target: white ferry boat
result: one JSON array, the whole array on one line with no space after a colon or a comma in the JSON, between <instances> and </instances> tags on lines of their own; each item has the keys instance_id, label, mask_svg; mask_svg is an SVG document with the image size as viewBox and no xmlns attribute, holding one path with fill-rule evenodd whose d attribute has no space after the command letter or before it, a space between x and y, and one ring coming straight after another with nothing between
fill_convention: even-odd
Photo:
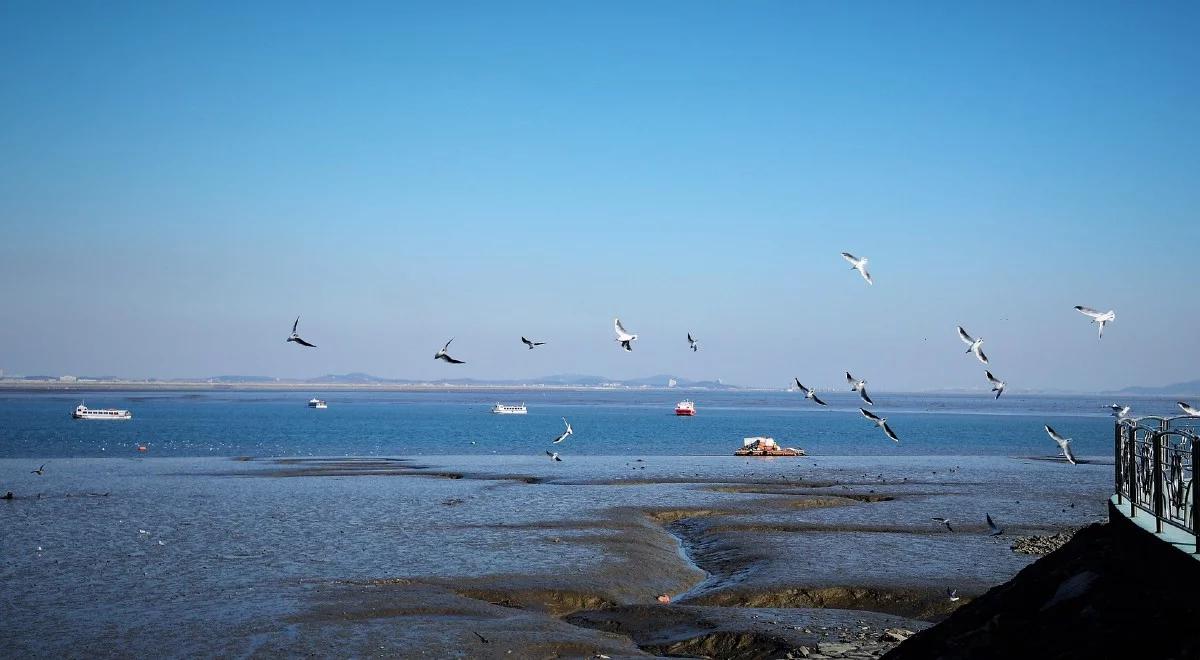
<instances>
[{"instance_id":1,"label":"white ferry boat","mask_svg":"<svg viewBox=\"0 0 1200 660\"><path fill-rule=\"evenodd\" d=\"M130 420L132 416L131 412L127 410L109 409L88 409L82 402L74 411L72 415L73 419L85 419Z\"/></svg>"},{"instance_id":2,"label":"white ferry boat","mask_svg":"<svg viewBox=\"0 0 1200 660\"><path fill-rule=\"evenodd\" d=\"M694 416L696 412L695 405L693 401L685 399L677 404L675 411L675 416Z\"/></svg>"},{"instance_id":3,"label":"white ferry boat","mask_svg":"<svg viewBox=\"0 0 1200 660\"><path fill-rule=\"evenodd\" d=\"M494 414L511 414L522 415L527 414L527 408L524 403L514 406L504 405L497 402L490 411Z\"/></svg>"},{"instance_id":4,"label":"white ferry boat","mask_svg":"<svg viewBox=\"0 0 1200 660\"><path fill-rule=\"evenodd\" d=\"M308 407L316 409L325 409L328 407L326 401L314 398L308 402Z\"/></svg>"}]
</instances>

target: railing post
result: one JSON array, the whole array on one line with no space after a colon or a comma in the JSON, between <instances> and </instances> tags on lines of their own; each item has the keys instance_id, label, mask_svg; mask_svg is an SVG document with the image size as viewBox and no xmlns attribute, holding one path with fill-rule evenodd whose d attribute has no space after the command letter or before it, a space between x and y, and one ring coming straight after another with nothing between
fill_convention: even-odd
<instances>
[{"instance_id":1,"label":"railing post","mask_svg":"<svg viewBox=\"0 0 1200 660\"><path fill-rule=\"evenodd\" d=\"M1193 533L1195 545L1193 554L1200 553L1200 498L1197 497L1197 469L1200 468L1200 444L1195 437L1190 438L1191 444L1191 459L1192 477L1188 486L1190 490L1191 504L1191 526Z\"/></svg>"},{"instance_id":2,"label":"railing post","mask_svg":"<svg viewBox=\"0 0 1200 660\"><path fill-rule=\"evenodd\" d=\"M1130 518L1136 517L1138 494L1139 487L1136 460L1137 447L1136 438L1136 427L1130 427L1127 431L1127 472L1130 506Z\"/></svg>"},{"instance_id":3,"label":"railing post","mask_svg":"<svg viewBox=\"0 0 1200 660\"><path fill-rule=\"evenodd\" d=\"M1115 423L1114 432L1114 486L1117 498L1117 505L1123 504L1122 493L1122 473L1124 469L1121 459L1122 433L1122 425L1119 420Z\"/></svg>"},{"instance_id":4,"label":"railing post","mask_svg":"<svg viewBox=\"0 0 1200 660\"><path fill-rule=\"evenodd\" d=\"M1165 436L1161 430L1153 435L1153 453L1152 457L1153 481L1153 503L1155 519L1156 533L1162 533L1162 521L1164 513L1164 497L1162 485L1163 475L1162 462Z\"/></svg>"}]
</instances>

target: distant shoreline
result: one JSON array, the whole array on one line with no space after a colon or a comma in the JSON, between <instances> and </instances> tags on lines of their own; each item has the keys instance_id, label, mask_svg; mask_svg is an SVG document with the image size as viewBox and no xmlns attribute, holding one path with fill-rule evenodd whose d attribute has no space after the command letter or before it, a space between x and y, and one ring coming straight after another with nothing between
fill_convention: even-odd
<instances>
[{"instance_id":1,"label":"distant shoreline","mask_svg":"<svg viewBox=\"0 0 1200 660\"><path fill-rule=\"evenodd\" d=\"M698 387L633 386L606 386L535 384L524 385L514 384L444 384L428 383L412 384L390 383L336 383L260 382L238 383L109 381L75 382L45 381L14 381L0 381L0 391L248 391L302 391L315 390L364 391L463 392L478 391L554 391L629 392L633 391L664 392L672 391L693 392L785 392L783 388L761 388L743 387L724 389L714 389Z\"/></svg>"}]
</instances>

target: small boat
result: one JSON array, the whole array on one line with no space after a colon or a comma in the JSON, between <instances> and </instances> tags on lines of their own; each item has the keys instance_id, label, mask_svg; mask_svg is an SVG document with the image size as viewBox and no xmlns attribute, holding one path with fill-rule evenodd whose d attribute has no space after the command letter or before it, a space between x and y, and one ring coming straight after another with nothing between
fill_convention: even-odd
<instances>
[{"instance_id":1,"label":"small boat","mask_svg":"<svg viewBox=\"0 0 1200 660\"><path fill-rule=\"evenodd\" d=\"M795 448L782 448L771 437L748 437L743 439L743 446L734 452L736 456L805 456L804 450Z\"/></svg>"},{"instance_id":2,"label":"small boat","mask_svg":"<svg viewBox=\"0 0 1200 660\"><path fill-rule=\"evenodd\" d=\"M521 415L527 414L527 408L524 403L514 406L502 404L498 402L492 407L491 412L494 414Z\"/></svg>"},{"instance_id":3,"label":"small boat","mask_svg":"<svg viewBox=\"0 0 1200 660\"><path fill-rule=\"evenodd\" d=\"M683 400L677 404L674 411L676 416L694 416L696 411L694 402L690 400Z\"/></svg>"},{"instance_id":4,"label":"small boat","mask_svg":"<svg viewBox=\"0 0 1200 660\"><path fill-rule=\"evenodd\" d=\"M308 407L316 409L325 409L328 407L326 401L314 398L307 403Z\"/></svg>"},{"instance_id":5,"label":"small boat","mask_svg":"<svg viewBox=\"0 0 1200 660\"><path fill-rule=\"evenodd\" d=\"M127 410L109 409L98 409L94 410L87 408L82 402L74 411L72 415L73 419L82 419L93 420L97 419L118 420L130 420L132 416L131 412Z\"/></svg>"}]
</instances>

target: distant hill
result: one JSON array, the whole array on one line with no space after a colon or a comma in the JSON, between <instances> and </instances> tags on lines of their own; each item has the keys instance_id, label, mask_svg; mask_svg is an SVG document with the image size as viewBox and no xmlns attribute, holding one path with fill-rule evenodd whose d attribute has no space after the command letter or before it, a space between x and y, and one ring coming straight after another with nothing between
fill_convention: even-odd
<instances>
[{"instance_id":1,"label":"distant hill","mask_svg":"<svg viewBox=\"0 0 1200 660\"><path fill-rule=\"evenodd\" d=\"M1200 380L1194 380L1179 383L1161 386L1132 386L1119 390L1117 393L1135 395L1159 395L1182 396L1200 396Z\"/></svg>"},{"instance_id":2,"label":"distant hill","mask_svg":"<svg viewBox=\"0 0 1200 660\"><path fill-rule=\"evenodd\" d=\"M731 389L739 387L712 380L691 380L663 374L626 380L583 374L560 374L524 379L495 379L447 378L424 380L386 378L359 372L344 374L329 374L309 379L286 379L269 377L224 375L199 380L225 384L266 384L273 383L349 385L406 385L439 384L463 386L533 386L542 385L564 387L590 387L613 386L638 387L668 387L671 380L676 380L676 388ZM179 382L196 382L191 379L178 379Z\"/></svg>"}]
</instances>

